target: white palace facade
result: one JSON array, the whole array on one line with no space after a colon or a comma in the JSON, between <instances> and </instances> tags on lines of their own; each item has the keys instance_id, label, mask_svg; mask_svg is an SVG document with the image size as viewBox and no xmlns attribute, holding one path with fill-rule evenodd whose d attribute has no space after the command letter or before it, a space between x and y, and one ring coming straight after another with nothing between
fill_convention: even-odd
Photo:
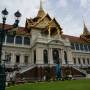
<instances>
[{"instance_id":1,"label":"white palace facade","mask_svg":"<svg viewBox=\"0 0 90 90\"><path fill-rule=\"evenodd\" d=\"M46 74L47 67L51 68L50 69L48 73L49 73L52 79L55 79L56 75L55 67L57 63L59 63L61 67L62 72L61 73L62 76L64 76L68 74L72 74L73 77L78 76L87 76L90 72L90 33L85 24L84 22L83 34L78 37L74 36L66 35L63 34L63 31L60 25L56 20L55 18L52 19L43 9L41 5L40 8L36 17L34 18L26 19L25 27L20 27L16 28L16 34L15 36L11 35L6 35L5 38L3 45L2 56L2 60L6 60L5 64L8 74L14 73L16 71L12 71L16 64L18 68L18 77L24 77L32 79L43 79L43 78ZM9 28L13 26L11 25L6 25L5 28Z\"/></svg>"}]
</instances>

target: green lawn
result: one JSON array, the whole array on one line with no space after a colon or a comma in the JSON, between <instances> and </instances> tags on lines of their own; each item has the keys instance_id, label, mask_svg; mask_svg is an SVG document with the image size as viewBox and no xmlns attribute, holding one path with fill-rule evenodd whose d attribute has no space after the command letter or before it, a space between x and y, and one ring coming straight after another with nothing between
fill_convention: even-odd
<instances>
[{"instance_id":1,"label":"green lawn","mask_svg":"<svg viewBox=\"0 0 90 90\"><path fill-rule=\"evenodd\" d=\"M8 87L6 90L90 90L90 79L86 80L76 80L66 81L62 81L48 82L42 82L32 83L28 83L20 85Z\"/></svg>"}]
</instances>

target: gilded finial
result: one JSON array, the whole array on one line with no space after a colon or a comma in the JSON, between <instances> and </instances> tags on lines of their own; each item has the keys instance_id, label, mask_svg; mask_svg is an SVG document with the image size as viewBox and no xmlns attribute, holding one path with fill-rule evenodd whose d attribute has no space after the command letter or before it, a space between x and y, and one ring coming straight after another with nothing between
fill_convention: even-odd
<instances>
[{"instance_id":1,"label":"gilded finial","mask_svg":"<svg viewBox=\"0 0 90 90\"><path fill-rule=\"evenodd\" d=\"M86 25L86 20L83 18L84 29L83 30L83 35L87 35L89 33L88 29Z\"/></svg>"},{"instance_id":2,"label":"gilded finial","mask_svg":"<svg viewBox=\"0 0 90 90\"><path fill-rule=\"evenodd\" d=\"M43 10L42 0L40 0L40 10Z\"/></svg>"}]
</instances>

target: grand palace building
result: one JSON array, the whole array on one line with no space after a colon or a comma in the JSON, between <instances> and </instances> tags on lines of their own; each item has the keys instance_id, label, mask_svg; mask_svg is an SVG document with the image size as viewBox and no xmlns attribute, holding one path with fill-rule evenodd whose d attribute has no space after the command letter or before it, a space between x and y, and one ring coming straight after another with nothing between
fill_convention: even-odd
<instances>
[{"instance_id":1,"label":"grand palace building","mask_svg":"<svg viewBox=\"0 0 90 90\"><path fill-rule=\"evenodd\" d=\"M51 79L55 79L57 74L56 73L57 65L59 64L58 70L59 68L60 70L60 74L62 77L66 75L72 75L72 77L83 76L81 77L86 77L89 75L90 71L90 32L87 27L85 23L83 25L83 30L82 35L79 36L79 37L67 35L63 34L63 30L62 28L55 18L52 19L49 15L49 14L45 12L41 4L40 7L40 8L35 18L27 18L25 23L25 27L19 27L15 29L16 33L16 35L14 36L10 34L11 35L6 35L4 40L2 52L2 60L6 59L5 65L7 72L7 76L11 75L11 73L14 78L16 72L17 74L18 72L17 77L20 77L32 79L39 79L37 80L43 79L46 75L48 72L51 78ZM7 25L6 23L5 28L9 28L13 26L11 25ZM18 67L18 70L16 71L12 69L16 66ZM1 23L0 26L1 28Z\"/></svg>"}]
</instances>

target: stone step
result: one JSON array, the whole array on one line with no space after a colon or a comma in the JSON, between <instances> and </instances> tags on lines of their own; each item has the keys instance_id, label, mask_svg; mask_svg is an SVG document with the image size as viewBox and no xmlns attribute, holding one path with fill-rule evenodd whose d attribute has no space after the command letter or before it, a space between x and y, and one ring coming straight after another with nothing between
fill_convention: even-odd
<instances>
[{"instance_id":1,"label":"stone step","mask_svg":"<svg viewBox=\"0 0 90 90\"><path fill-rule=\"evenodd\" d=\"M73 68L86 75L87 75L87 72L86 71L81 69L77 67L72 66L74 67Z\"/></svg>"},{"instance_id":2,"label":"stone step","mask_svg":"<svg viewBox=\"0 0 90 90\"><path fill-rule=\"evenodd\" d=\"M90 74L87 74L86 78L90 78Z\"/></svg>"},{"instance_id":3,"label":"stone step","mask_svg":"<svg viewBox=\"0 0 90 90\"><path fill-rule=\"evenodd\" d=\"M21 73L23 73L37 66L33 64L34 65L30 65L26 67L20 68L22 69L18 71Z\"/></svg>"}]
</instances>

